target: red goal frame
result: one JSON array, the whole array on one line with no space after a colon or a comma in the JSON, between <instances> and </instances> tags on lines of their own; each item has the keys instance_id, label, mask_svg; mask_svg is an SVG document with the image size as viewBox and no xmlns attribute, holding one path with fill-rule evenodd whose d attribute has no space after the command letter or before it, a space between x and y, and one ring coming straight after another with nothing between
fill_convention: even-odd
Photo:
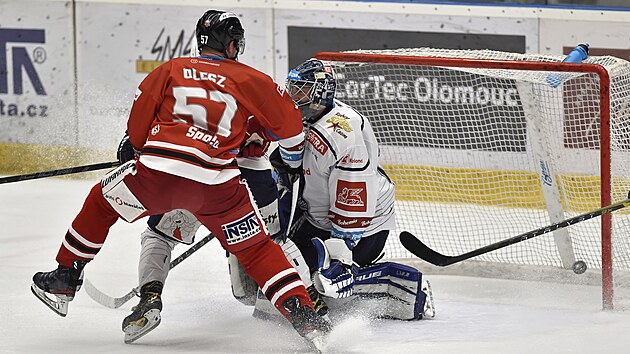
<instances>
[{"instance_id":1,"label":"red goal frame","mask_svg":"<svg viewBox=\"0 0 630 354\"><path fill-rule=\"evenodd\" d=\"M319 52L314 57L321 60L345 62L393 64L467 68L500 69L514 69L530 71L583 72L598 74L600 85L599 89L600 129L600 167L601 189L601 207L611 205L611 164L610 141L610 77L608 71L602 66L598 64L554 62L507 61L480 59L449 58L394 55L329 52ZM613 300L614 296L613 281L612 252L612 216L609 212L602 215L601 241L602 253L602 298L604 311L614 309Z\"/></svg>"}]
</instances>

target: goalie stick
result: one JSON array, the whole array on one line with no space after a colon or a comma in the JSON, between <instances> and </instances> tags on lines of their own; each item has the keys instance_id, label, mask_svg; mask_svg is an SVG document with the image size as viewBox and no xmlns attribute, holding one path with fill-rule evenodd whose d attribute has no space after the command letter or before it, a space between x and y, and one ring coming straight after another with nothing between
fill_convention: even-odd
<instances>
[{"instance_id":1,"label":"goalie stick","mask_svg":"<svg viewBox=\"0 0 630 354\"><path fill-rule=\"evenodd\" d=\"M290 211L289 221L287 225L287 233L286 231L287 236L292 236L292 235L291 231L295 231L295 229L292 224L293 223L294 215L296 211L298 199L299 199L300 181L301 178L299 178L293 183L292 187L292 191Z\"/></svg>"},{"instance_id":2,"label":"goalie stick","mask_svg":"<svg viewBox=\"0 0 630 354\"><path fill-rule=\"evenodd\" d=\"M95 287L88 279L84 279L83 284L88 295L96 302L106 307L115 309L120 307L134 297L139 295L140 286L134 288L126 294L121 297L115 298L104 293ZM170 269L172 269L199 249L214 238L214 234L209 234L189 248L170 263Z\"/></svg>"},{"instance_id":3,"label":"goalie stick","mask_svg":"<svg viewBox=\"0 0 630 354\"><path fill-rule=\"evenodd\" d=\"M98 170L112 168L119 166L120 164L118 161L108 162L73 167L62 169L47 171L33 173L20 175L17 175L0 178L0 184L16 182L20 181L44 178L85 172Z\"/></svg>"},{"instance_id":4,"label":"goalie stick","mask_svg":"<svg viewBox=\"0 0 630 354\"><path fill-rule=\"evenodd\" d=\"M587 220L630 206L630 192L628 198L620 202L567 219L560 222L536 229L508 239L500 241L484 247L456 256L448 256L435 251L427 246L412 234L406 231L401 232L399 237L402 244L405 248L416 256L436 266L447 266L474 257L514 244L530 239L534 237L554 231Z\"/></svg>"}]
</instances>

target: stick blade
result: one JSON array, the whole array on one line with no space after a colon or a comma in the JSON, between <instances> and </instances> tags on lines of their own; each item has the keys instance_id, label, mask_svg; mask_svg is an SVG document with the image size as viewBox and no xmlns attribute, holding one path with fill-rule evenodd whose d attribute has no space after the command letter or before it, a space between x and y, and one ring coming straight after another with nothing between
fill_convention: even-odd
<instances>
[{"instance_id":1,"label":"stick blade","mask_svg":"<svg viewBox=\"0 0 630 354\"><path fill-rule=\"evenodd\" d=\"M132 298L136 296L133 290L122 297L116 298L110 296L102 292L93 285L88 279L84 279L83 286L90 297L96 302L108 308L115 309L120 307Z\"/></svg>"},{"instance_id":2,"label":"stick blade","mask_svg":"<svg viewBox=\"0 0 630 354\"><path fill-rule=\"evenodd\" d=\"M431 249L423 243L415 236L407 231L403 231L399 236L401 244L410 252L416 256L427 262L437 266L444 266L449 265L452 257L446 256L439 253Z\"/></svg>"}]
</instances>

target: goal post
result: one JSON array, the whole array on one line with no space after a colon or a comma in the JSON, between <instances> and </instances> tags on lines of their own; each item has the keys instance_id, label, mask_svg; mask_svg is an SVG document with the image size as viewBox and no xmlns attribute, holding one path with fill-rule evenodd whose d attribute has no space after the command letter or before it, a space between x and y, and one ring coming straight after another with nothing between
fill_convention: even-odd
<instances>
[{"instance_id":1,"label":"goal post","mask_svg":"<svg viewBox=\"0 0 630 354\"><path fill-rule=\"evenodd\" d=\"M509 53L484 50L449 50L417 48L413 49L317 53L314 57L330 62L337 76L337 98L351 105L371 121L381 148L381 162L397 186L397 211L398 229L412 232L432 248L445 254L460 254L625 199L630 189L630 63L614 57L590 57L583 63L564 63L561 56ZM630 217L623 211L616 215L606 214L583 225L555 231L553 235L539 237L477 258L484 261L514 264L549 266L570 270L576 261L584 261L589 269L601 269L603 308L612 310L614 297L613 276L615 270L630 271ZM390 257L408 259L409 255L393 236L387 246Z\"/></svg>"}]
</instances>

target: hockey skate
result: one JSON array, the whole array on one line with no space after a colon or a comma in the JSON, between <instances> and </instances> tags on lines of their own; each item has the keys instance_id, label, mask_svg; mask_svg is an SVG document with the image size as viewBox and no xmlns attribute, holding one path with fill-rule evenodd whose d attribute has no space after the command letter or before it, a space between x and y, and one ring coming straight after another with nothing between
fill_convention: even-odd
<instances>
[{"instance_id":1,"label":"hockey skate","mask_svg":"<svg viewBox=\"0 0 630 354\"><path fill-rule=\"evenodd\" d=\"M301 336L308 340L311 345L319 352L323 351L325 335L332 330L332 326L311 308L307 306L301 306L298 297L292 296L286 300L283 304L284 309L288 312L289 320L292 325Z\"/></svg>"},{"instance_id":2,"label":"hockey skate","mask_svg":"<svg viewBox=\"0 0 630 354\"><path fill-rule=\"evenodd\" d=\"M314 286L315 285L312 285L307 288L307 291L313 303L313 306L318 315L322 316L326 316L328 313L329 309L327 305L324 301L319 293Z\"/></svg>"},{"instance_id":3,"label":"hockey skate","mask_svg":"<svg viewBox=\"0 0 630 354\"><path fill-rule=\"evenodd\" d=\"M329 310L328 306L323 299L321 295L316 289L314 285L312 285L307 288L307 291L312 301L315 312L331 326L332 326L332 322L328 314Z\"/></svg>"},{"instance_id":4,"label":"hockey skate","mask_svg":"<svg viewBox=\"0 0 630 354\"><path fill-rule=\"evenodd\" d=\"M160 313L162 309L161 295L163 284L158 281L153 281L142 286L140 292L140 300L139 304L132 308L132 313L123 320L122 329L125 334L124 342L128 344L132 343L157 327L161 321L161 317Z\"/></svg>"},{"instance_id":5,"label":"hockey skate","mask_svg":"<svg viewBox=\"0 0 630 354\"><path fill-rule=\"evenodd\" d=\"M422 285L422 291L426 294L426 298L424 303L423 314L423 318L435 318L435 308L431 285L428 280L423 280Z\"/></svg>"},{"instance_id":6,"label":"hockey skate","mask_svg":"<svg viewBox=\"0 0 630 354\"><path fill-rule=\"evenodd\" d=\"M83 269L87 262L85 261L74 261L72 268L59 265L57 269L49 272L37 272L33 277L33 283L31 286L32 293L54 312L63 317L67 316L68 308L68 302L72 301L77 291L80 289L83 282ZM47 294L54 295L54 298L49 297Z\"/></svg>"}]
</instances>

